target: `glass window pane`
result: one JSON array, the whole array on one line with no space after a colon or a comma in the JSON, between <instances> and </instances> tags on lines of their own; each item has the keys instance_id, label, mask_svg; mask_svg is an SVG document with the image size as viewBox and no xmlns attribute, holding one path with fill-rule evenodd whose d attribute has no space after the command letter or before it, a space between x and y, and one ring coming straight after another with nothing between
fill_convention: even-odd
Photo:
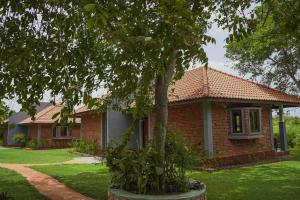
<instances>
[{"instance_id":1,"label":"glass window pane","mask_svg":"<svg viewBox=\"0 0 300 200\"><path fill-rule=\"evenodd\" d=\"M250 111L249 109L249 114L250 130L252 132L260 132L260 121L259 110L257 109L251 109Z\"/></svg>"},{"instance_id":2,"label":"glass window pane","mask_svg":"<svg viewBox=\"0 0 300 200\"><path fill-rule=\"evenodd\" d=\"M53 127L52 132L53 137L56 137L56 128L58 127Z\"/></svg>"},{"instance_id":3,"label":"glass window pane","mask_svg":"<svg viewBox=\"0 0 300 200\"><path fill-rule=\"evenodd\" d=\"M242 111L240 110L232 110L232 127L233 133L243 133L242 115Z\"/></svg>"},{"instance_id":4,"label":"glass window pane","mask_svg":"<svg viewBox=\"0 0 300 200\"><path fill-rule=\"evenodd\" d=\"M63 137L67 137L68 135L68 128L64 126L65 127L61 127L61 129L60 136Z\"/></svg>"}]
</instances>

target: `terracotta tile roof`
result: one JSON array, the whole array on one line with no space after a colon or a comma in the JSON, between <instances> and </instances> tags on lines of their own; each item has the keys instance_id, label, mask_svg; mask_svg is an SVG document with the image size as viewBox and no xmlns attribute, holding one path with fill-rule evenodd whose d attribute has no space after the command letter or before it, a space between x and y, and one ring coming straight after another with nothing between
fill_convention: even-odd
<instances>
[{"instance_id":1,"label":"terracotta tile roof","mask_svg":"<svg viewBox=\"0 0 300 200\"><path fill-rule=\"evenodd\" d=\"M29 117L24 120L18 123L21 124L40 123L54 123L59 117L58 115L56 118L52 119L52 116L59 112L63 109L64 105L60 104L61 105L52 105L42 110L36 114L35 119L36 120L32 120L31 117ZM76 123L80 123L80 119L76 119ZM70 117L70 121L72 120Z\"/></svg>"},{"instance_id":2,"label":"terracotta tile roof","mask_svg":"<svg viewBox=\"0 0 300 200\"><path fill-rule=\"evenodd\" d=\"M80 114L94 110L94 109L87 108L89 107L85 105L75 110L75 115L80 115Z\"/></svg>"},{"instance_id":3,"label":"terracotta tile roof","mask_svg":"<svg viewBox=\"0 0 300 200\"><path fill-rule=\"evenodd\" d=\"M186 71L182 78L170 86L169 94L169 102L172 103L182 101L188 101L200 99L225 99L229 101L233 100L258 101L280 103L291 105L300 105L300 98L285 93L268 87L245 79L222 72L209 67L207 68L199 67L194 69ZM92 111L87 106L83 106L74 112L79 115L82 113Z\"/></svg>"},{"instance_id":4,"label":"terracotta tile roof","mask_svg":"<svg viewBox=\"0 0 300 200\"><path fill-rule=\"evenodd\" d=\"M210 68L199 67L185 72L184 76L173 85L169 88L174 89L173 94L169 96L169 102L186 101L198 99L217 99L240 100L259 101L274 102L292 104L300 104L300 98L285 93L268 87L251 81L247 80Z\"/></svg>"}]
</instances>

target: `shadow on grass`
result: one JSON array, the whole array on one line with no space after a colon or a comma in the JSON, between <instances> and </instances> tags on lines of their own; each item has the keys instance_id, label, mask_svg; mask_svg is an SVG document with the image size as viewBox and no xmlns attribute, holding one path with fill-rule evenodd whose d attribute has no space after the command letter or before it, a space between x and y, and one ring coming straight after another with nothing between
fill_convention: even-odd
<instances>
[{"instance_id":1,"label":"shadow on grass","mask_svg":"<svg viewBox=\"0 0 300 200\"><path fill-rule=\"evenodd\" d=\"M227 199L234 200L253 200L251 199L260 200L291 200L300 199L300 161L287 161L283 162L256 166L230 170L225 170L213 173L197 172L191 174L191 177L201 180L208 186L208 199L213 200L223 200Z\"/></svg>"},{"instance_id":2,"label":"shadow on grass","mask_svg":"<svg viewBox=\"0 0 300 200\"><path fill-rule=\"evenodd\" d=\"M87 172L79 173L75 175L57 176L54 175L53 177L61 182L65 184L69 187L83 194L91 197L97 199L107 199L107 189L110 183L110 177L111 177L108 173L103 171L98 171L100 172Z\"/></svg>"}]
</instances>

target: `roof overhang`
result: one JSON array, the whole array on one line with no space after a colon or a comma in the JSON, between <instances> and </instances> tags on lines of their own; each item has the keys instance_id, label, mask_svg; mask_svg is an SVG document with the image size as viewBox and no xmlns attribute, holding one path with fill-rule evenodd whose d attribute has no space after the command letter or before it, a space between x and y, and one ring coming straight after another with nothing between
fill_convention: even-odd
<instances>
[{"instance_id":1,"label":"roof overhang","mask_svg":"<svg viewBox=\"0 0 300 200\"><path fill-rule=\"evenodd\" d=\"M248 99L240 99L222 98L202 98L198 99L190 99L177 101L169 102L169 105L174 105L189 104L194 103L207 101L218 102L235 103L250 104L271 105L273 109L274 108L278 108L279 106L283 106L284 108L295 107L300 107L300 103L292 102L286 102L267 100Z\"/></svg>"}]
</instances>

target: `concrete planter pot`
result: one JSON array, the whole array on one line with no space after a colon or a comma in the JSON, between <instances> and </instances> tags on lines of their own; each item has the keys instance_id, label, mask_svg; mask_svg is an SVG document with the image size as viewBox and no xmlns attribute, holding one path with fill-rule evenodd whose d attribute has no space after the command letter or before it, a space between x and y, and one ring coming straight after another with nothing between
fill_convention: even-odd
<instances>
[{"instance_id":1,"label":"concrete planter pot","mask_svg":"<svg viewBox=\"0 0 300 200\"><path fill-rule=\"evenodd\" d=\"M149 195L137 194L118 189L109 189L108 192L108 200L207 200L206 195L206 187L204 184L204 187L200 190L192 190L188 192L184 193L168 195Z\"/></svg>"}]
</instances>

